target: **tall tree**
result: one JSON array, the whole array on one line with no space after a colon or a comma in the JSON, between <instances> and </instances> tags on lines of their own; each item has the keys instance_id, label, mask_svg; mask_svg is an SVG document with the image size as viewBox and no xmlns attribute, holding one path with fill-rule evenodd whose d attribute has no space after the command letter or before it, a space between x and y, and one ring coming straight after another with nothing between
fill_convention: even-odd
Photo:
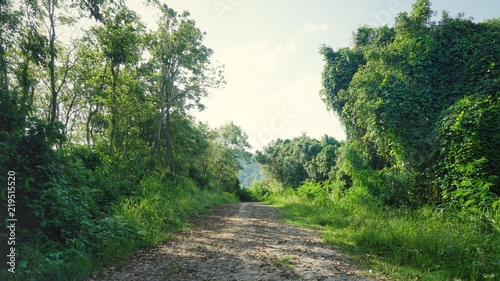
<instances>
[{"instance_id":1,"label":"tall tree","mask_svg":"<svg viewBox=\"0 0 500 281\"><path fill-rule=\"evenodd\" d=\"M174 153L172 149L172 136L171 125L172 111L177 110L182 111L188 108L195 107L202 108L200 101L201 97L208 96L208 88L217 88L224 83L221 70L213 67L210 60L213 51L203 45L204 35L195 25L194 21L188 18L190 14L186 12L179 14L165 4L159 7L161 13L157 31L153 34L151 42L151 51L157 71L157 77L158 87L156 91L157 113L154 145L151 160L153 166L159 153L162 137L162 127L164 131L168 166L171 173L175 175L175 168Z\"/></svg>"},{"instance_id":2,"label":"tall tree","mask_svg":"<svg viewBox=\"0 0 500 281\"><path fill-rule=\"evenodd\" d=\"M60 0L48 0L44 1L18 1L24 24L24 37L18 41L21 43L19 56L21 69L18 73L18 80L23 85L28 86L23 88L23 101L29 103L33 100L41 104L35 114L47 120L51 126L61 129L61 125L55 124L61 121L61 97L68 84L68 73L74 65L73 48L67 48L60 40L59 30L68 27L79 19L74 12L85 14L90 11L90 16L96 19L103 19L98 9L105 4L108 0L96 0L71 2ZM35 91L32 87L36 80L44 82ZM37 71L29 71L35 67ZM37 74L36 79L32 77Z\"/></svg>"},{"instance_id":3,"label":"tall tree","mask_svg":"<svg viewBox=\"0 0 500 281\"><path fill-rule=\"evenodd\" d=\"M13 82L11 78L14 74L13 71L16 67L14 54L17 47L15 41L21 37L20 27L21 14L13 9L13 5L12 1L0 1L0 38L3 38L0 41L0 142L7 140L9 134L12 134L15 130L18 134L22 129L22 122L27 114L27 110L20 105L18 94L14 91ZM7 149L0 148L0 155L7 155ZM0 164L7 160L7 156L5 159L0 160Z\"/></svg>"},{"instance_id":4,"label":"tall tree","mask_svg":"<svg viewBox=\"0 0 500 281\"><path fill-rule=\"evenodd\" d=\"M239 184L236 176L242 168L238 160L249 161L251 155L248 151L251 147L248 141L248 137L241 127L237 126L233 122L229 122L215 130L213 137L212 152L213 150L213 168L216 182L219 182L221 186L226 187L225 190L230 191L228 186L231 186L231 182Z\"/></svg>"},{"instance_id":5,"label":"tall tree","mask_svg":"<svg viewBox=\"0 0 500 281\"><path fill-rule=\"evenodd\" d=\"M135 67L139 61L141 54L142 37L145 27L140 21L136 13L124 6L119 5L118 8L112 7L104 11L106 18L103 26L93 29L103 53L106 63L105 70L110 71L111 77L106 105L109 109L110 115L109 151L109 155L113 156L116 144L116 139L118 127L119 109L125 92L119 86L121 72L123 68L128 66Z\"/></svg>"}]
</instances>

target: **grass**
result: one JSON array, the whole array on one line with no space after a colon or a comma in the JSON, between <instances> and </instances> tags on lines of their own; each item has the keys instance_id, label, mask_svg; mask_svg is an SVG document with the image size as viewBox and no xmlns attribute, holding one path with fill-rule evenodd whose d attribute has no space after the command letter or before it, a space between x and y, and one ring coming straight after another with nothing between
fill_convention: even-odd
<instances>
[{"instance_id":1,"label":"grass","mask_svg":"<svg viewBox=\"0 0 500 281\"><path fill-rule=\"evenodd\" d=\"M272 261L272 265L279 268L283 269L285 272L286 277L293 279L297 279L301 277L300 276L296 271L295 267L292 262L292 260L296 259L296 257L289 255L284 255L286 256L277 257Z\"/></svg>"},{"instance_id":2,"label":"grass","mask_svg":"<svg viewBox=\"0 0 500 281\"><path fill-rule=\"evenodd\" d=\"M232 194L228 194L218 189L201 189L188 179L179 178L174 182L168 182L150 177L139 184L143 191L135 196L122 199L111 207L111 214L95 221L92 225L88 225L88 235L80 239L75 236L74 245L48 244L46 240L35 243L24 243L20 248L20 252L24 253L15 274L2 275L5 271L0 272L0 280L81 280L91 273L97 271L104 265L118 265L129 258L131 254L139 248L154 246L170 238L177 232L187 227L185 221L189 217L204 213L212 206L237 202L236 197Z\"/></svg>"},{"instance_id":3,"label":"grass","mask_svg":"<svg viewBox=\"0 0 500 281\"><path fill-rule=\"evenodd\" d=\"M288 191L275 194L267 198L269 203L279 207L286 220L293 223L310 226L321 227L323 239L335 247L343 249L354 256L367 270L371 269L379 276L389 276L394 279L403 280L500 280L500 227L497 215L462 213L430 207L423 207L417 210L387 208L377 203L367 195L361 192L356 192L342 196L335 192L315 193L307 192L311 185L297 191Z\"/></svg>"},{"instance_id":4,"label":"grass","mask_svg":"<svg viewBox=\"0 0 500 281\"><path fill-rule=\"evenodd\" d=\"M274 260L273 263L274 266L292 271L295 271L295 268L291 262L292 259L294 259L294 257L289 255L284 255L286 256L279 257Z\"/></svg>"}]
</instances>

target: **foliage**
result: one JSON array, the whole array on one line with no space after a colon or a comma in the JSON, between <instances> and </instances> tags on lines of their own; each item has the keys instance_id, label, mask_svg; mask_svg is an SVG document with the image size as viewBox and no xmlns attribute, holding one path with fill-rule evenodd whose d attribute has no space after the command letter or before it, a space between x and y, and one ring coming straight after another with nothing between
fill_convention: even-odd
<instances>
[{"instance_id":1,"label":"foliage","mask_svg":"<svg viewBox=\"0 0 500 281\"><path fill-rule=\"evenodd\" d=\"M136 196L128 198L124 198L120 203L115 206L116 210L114 212L121 215L143 238L143 243L148 246L155 245L171 237L173 231L181 229L184 225L183 221L188 217L205 212L208 207L218 204L232 203L236 201L235 197L224 193L219 190L212 191L205 189L201 190L190 179L184 178L175 178L174 180L160 181L156 178L145 178L141 184L142 192Z\"/></svg>"},{"instance_id":2,"label":"foliage","mask_svg":"<svg viewBox=\"0 0 500 281\"><path fill-rule=\"evenodd\" d=\"M498 182L499 172L496 157L498 149L498 107L498 66L500 46L497 39L500 32L499 21L495 19L476 24L460 15L454 19L444 12L440 22L432 21L433 12L428 0L417 0L410 13L399 13L393 29L386 26L377 28L363 26L354 33L354 47L336 50L323 46L320 51L326 61L323 76L323 89L320 93L328 108L336 113L345 127L348 140L352 145L339 156L337 177L342 179L348 188L357 178L369 175L370 180L378 183L379 187L371 190L387 204L419 205L426 203L449 203L462 200L467 207L490 208L498 201ZM353 155L362 159L363 165L355 165Z\"/></svg>"},{"instance_id":3,"label":"foliage","mask_svg":"<svg viewBox=\"0 0 500 281\"><path fill-rule=\"evenodd\" d=\"M314 200L318 198L325 197L327 197L327 192L323 186L316 184L312 182L306 182L297 189L297 194L303 198L307 198L309 200Z\"/></svg>"},{"instance_id":4,"label":"foliage","mask_svg":"<svg viewBox=\"0 0 500 281\"><path fill-rule=\"evenodd\" d=\"M336 151L341 144L331 137L325 136L320 140L313 139L305 135L289 140L290 139L283 140L279 139L270 143L267 147L263 148L263 151L257 151L255 157L255 161L261 165L264 171L271 177L276 180L283 186L296 188L307 179L318 181L323 181L329 179L331 168L335 163Z\"/></svg>"},{"instance_id":5,"label":"foliage","mask_svg":"<svg viewBox=\"0 0 500 281\"><path fill-rule=\"evenodd\" d=\"M438 126L438 141L442 148L437 155L436 172L438 176L437 181L444 186L443 195L446 200L470 207L487 208L498 202L500 193L500 157L494 152L500 144L500 99L489 96L484 97L472 96L466 96L458 101L444 113L444 117Z\"/></svg>"},{"instance_id":6,"label":"foliage","mask_svg":"<svg viewBox=\"0 0 500 281\"><path fill-rule=\"evenodd\" d=\"M203 110L203 106L200 102L201 97L208 96L208 88L218 88L225 83L221 70L213 67L210 61L213 51L203 45L204 33L195 26L195 22L189 18L189 12L178 13L166 5L158 5L161 13L158 25L158 30L149 36L148 45L152 58L150 65L154 74L151 81L153 85L158 85L153 93L156 110L154 121L157 125L154 129L154 143L151 160L152 165L155 165L156 158L162 143L162 130L164 133L164 137L168 167L172 174L176 173L174 150L172 142L172 115L194 107Z\"/></svg>"},{"instance_id":7,"label":"foliage","mask_svg":"<svg viewBox=\"0 0 500 281\"><path fill-rule=\"evenodd\" d=\"M63 244L53 241L43 233L37 233L34 237L36 243L23 243L20 249L22 254L20 258L21 262L16 277L22 280L34 280L47 279L66 280L81 279L87 274L98 269L104 264L115 264L123 261L136 250L140 247L155 245L171 237L173 232L180 230L186 226L184 222L187 217L206 212L210 206L235 202L236 198L219 190L199 189L190 179L178 178L173 181L165 181L154 177L143 179L140 186L143 192L134 196L120 200L113 205L110 214L102 217L80 222L83 228L77 232Z\"/></svg>"},{"instance_id":8,"label":"foliage","mask_svg":"<svg viewBox=\"0 0 500 281\"><path fill-rule=\"evenodd\" d=\"M203 109L200 98L207 95L209 89L224 86L223 70L210 62L213 51L203 44L204 34L186 12L180 14L156 1L150 1L159 11L159 30L148 31L138 15L121 1L92 0L74 4L67 1L47 1L42 5L36 1L0 1L0 176L5 183L10 170L16 172L16 239L23 242L16 244L16 275L5 270L6 254L0 257L1 267L0 280L79 280L104 265L115 264L125 260L138 248L155 245L171 237L173 232L182 229L186 218L206 211L209 206L235 202L240 189L237 175L241 167L237 160L249 157L247 136L241 128L231 122L216 130L195 122L188 110L195 108ZM98 22L78 33L72 24L89 15ZM84 34L68 43L60 41L59 29L62 25L74 34ZM3 184L0 190L1 206L7 208L7 187ZM8 243L0 243L1 253L7 252ZM5 228L6 220L2 215L2 223Z\"/></svg>"},{"instance_id":9,"label":"foliage","mask_svg":"<svg viewBox=\"0 0 500 281\"><path fill-rule=\"evenodd\" d=\"M498 39L500 27L498 18L477 23L460 15L454 19L444 12L439 22L434 21L430 1L416 0L411 12L398 14L394 27L360 27L353 35L354 47L336 50L324 45L319 49L325 60L321 96L328 108L338 115L346 130L347 140L332 151L299 149L318 147L304 136L291 140L276 140L256 155L256 159L273 180L254 183L249 192L255 197L281 207L286 219L296 223L322 227L325 240L354 254L379 277L406 280L495 280L500 272L499 180L498 139L500 126L498 105L500 46ZM322 182L316 173L328 176ZM315 152L302 154L298 151Z\"/></svg>"},{"instance_id":10,"label":"foliage","mask_svg":"<svg viewBox=\"0 0 500 281\"><path fill-rule=\"evenodd\" d=\"M246 201L256 201L261 202L267 200L269 196L275 193L278 193L284 190L280 183L273 179L266 179L263 181L254 181L250 188L243 189Z\"/></svg>"}]
</instances>

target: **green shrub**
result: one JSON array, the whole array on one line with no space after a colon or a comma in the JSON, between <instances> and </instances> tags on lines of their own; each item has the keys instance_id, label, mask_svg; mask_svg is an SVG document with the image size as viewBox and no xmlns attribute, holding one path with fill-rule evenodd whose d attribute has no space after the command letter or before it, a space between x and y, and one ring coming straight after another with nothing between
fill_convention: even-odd
<instances>
[{"instance_id":1,"label":"green shrub","mask_svg":"<svg viewBox=\"0 0 500 281\"><path fill-rule=\"evenodd\" d=\"M267 184L264 183L259 181L253 181L252 186L249 190L250 195L253 200L258 201L264 201L272 192Z\"/></svg>"},{"instance_id":2,"label":"green shrub","mask_svg":"<svg viewBox=\"0 0 500 281\"><path fill-rule=\"evenodd\" d=\"M298 195L304 198L304 197L308 199L314 199L322 197L328 197L328 194L324 187L318 184L311 182L306 182L306 183L299 187L297 190Z\"/></svg>"}]
</instances>

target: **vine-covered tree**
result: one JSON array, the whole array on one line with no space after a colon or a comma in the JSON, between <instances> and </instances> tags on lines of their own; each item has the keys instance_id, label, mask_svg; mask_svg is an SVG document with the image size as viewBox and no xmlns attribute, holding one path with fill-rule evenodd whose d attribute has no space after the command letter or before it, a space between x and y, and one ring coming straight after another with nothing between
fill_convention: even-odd
<instances>
[{"instance_id":1,"label":"vine-covered tree","mask_svg":"<svg viewBox=\"0 0 500 281\"><path fill-rule=\"evenodd\" d=\"M499 90L498 83L499 75L498 68L500 44L498 38L500 27L498 19L476 24L462 16L453 19L445 12L440 22L434 22L430 1L417 0L411 13L399 13L394 27L360 27L354 35L355 47L336 50L325 46L320 50L325 60L323 75L323 89L320 93L328 108L333 110L340 118L345 128L348 139L365 159L383 185L376 193L386 194L387 202L416 202L440 201L443 195L449 202L467 201L472 198L489 198L487 205L498 199L499 170L490 165L497 163L498 139L490 137L496 134L499 126L496 117ZM488 119L465 110L465 103L475 107L475 111L488 113ZM481 176L467 177L476 170ZM465 133L464 137L458 137L459 132ZM470 120L466 124L459 120Z\"/></svg>"}]
</instances>

